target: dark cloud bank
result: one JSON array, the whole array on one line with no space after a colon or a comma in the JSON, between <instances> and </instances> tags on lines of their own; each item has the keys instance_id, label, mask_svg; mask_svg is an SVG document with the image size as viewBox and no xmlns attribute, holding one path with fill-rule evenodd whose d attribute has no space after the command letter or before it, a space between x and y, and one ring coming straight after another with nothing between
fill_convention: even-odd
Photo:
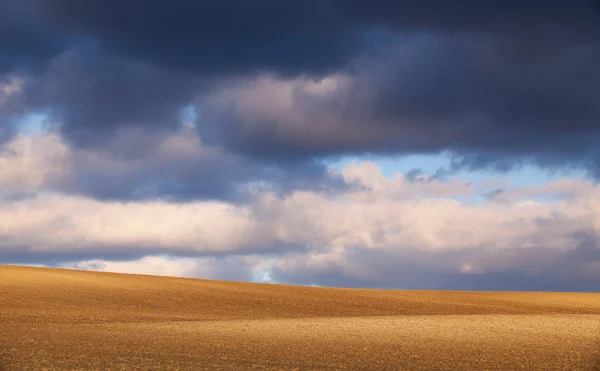
<instances>
[{"instance_id":1,"label":"dark cloud bank","mask_svg":"<svg viewBox=\"0 0 600 371\"><path fill-rule=\"evenodd\" d=\"M62 120L65 136L76 146L104 145L123 127L141 126L150 130L167 131L175 127L180 110L232 79L271 73L285 80L304 75L317 79L339 71L352 77L349 86L316 102L298 95L296 104L306 115L306 125L313 135L297 137L286 132L293 125L282 118L262 125L260 130L246 127L243 118L232 113L198 124L207 139L240 153L267 158L304 158L362 152L417 153L451 150L461 159L458 165L475 168L493 166L502 169L527 159L554 166L573 164L597 172L600 107L600 2L588 0L470 1L302 1L149 1L2 0L2 71L28 71L30 79L25 95L28 109L50 109ZM323 131L324 120L335 121L334 130Z\"/></svg>"}]
</instances>

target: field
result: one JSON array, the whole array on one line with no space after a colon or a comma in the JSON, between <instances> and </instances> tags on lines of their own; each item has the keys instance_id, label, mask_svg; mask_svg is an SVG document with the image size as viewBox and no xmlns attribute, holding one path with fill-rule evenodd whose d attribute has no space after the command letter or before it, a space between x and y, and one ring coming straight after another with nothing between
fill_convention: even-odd
<instances>
[{"instance_id":1,"label":"field","mask_svg":"<svg viewBox=\"0 0 600 371\"><path fill-rule=\"evenodd\" d=\"M19 370L333 370L600 370L600 294L587 293L468 292L337 289L242 283L26 267L0 266L0 370Z\"/></svg>"}]
</instances>

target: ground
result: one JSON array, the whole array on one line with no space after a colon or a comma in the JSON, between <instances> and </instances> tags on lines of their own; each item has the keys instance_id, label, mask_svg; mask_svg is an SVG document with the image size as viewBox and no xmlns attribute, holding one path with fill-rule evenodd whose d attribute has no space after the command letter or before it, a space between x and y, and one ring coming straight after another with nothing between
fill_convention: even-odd
<instances>
[{"instance_id":1,"label":"ground","mask_svg":"<svg viewBox=\"0 0 600 371\"><path fill-rule=\"evenodd\" d=\"M409 291L342 289L242 283L27 267L0 266L0 370L246 370L600 370L600 293L564 293Z\"/></svg>"}]
</instances>

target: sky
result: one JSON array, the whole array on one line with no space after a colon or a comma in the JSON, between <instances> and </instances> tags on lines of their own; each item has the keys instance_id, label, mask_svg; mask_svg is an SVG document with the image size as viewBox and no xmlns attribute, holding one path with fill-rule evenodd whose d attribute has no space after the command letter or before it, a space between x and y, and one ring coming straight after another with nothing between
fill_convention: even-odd
<instances>
[{"instance_id":1,"label":"sky","mask_svg":"<svg viewBox=\"0 0 600 371\"><path fill-rule=\"evenodd\" d=\"M231 280L325 286L411 289L597 291L600 281L600 4L597 0L412 1L365 0L205 0L108 2L99 0L0 0L0 263Z\"/></svg>"}]
</instances>

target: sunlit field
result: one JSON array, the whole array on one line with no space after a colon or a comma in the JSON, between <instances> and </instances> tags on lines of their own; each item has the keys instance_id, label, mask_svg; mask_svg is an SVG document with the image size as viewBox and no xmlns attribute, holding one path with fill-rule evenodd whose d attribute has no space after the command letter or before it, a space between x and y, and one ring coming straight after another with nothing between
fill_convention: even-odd
<instances>
[{"instance_id":1,"label":"sunlit field","mask_svg":"<svg viewBox=\"0 0 600 371\"><path fill-rule=\"evenodd\" d=\"M409 291L338 289L243 283L27 267L0 266L0 365L5 370L197 370L205 369L312 370L354 369L359 370L509 370L593 370L600 368L600 293L564 293Z\"/></svg>"}]
</instances>

